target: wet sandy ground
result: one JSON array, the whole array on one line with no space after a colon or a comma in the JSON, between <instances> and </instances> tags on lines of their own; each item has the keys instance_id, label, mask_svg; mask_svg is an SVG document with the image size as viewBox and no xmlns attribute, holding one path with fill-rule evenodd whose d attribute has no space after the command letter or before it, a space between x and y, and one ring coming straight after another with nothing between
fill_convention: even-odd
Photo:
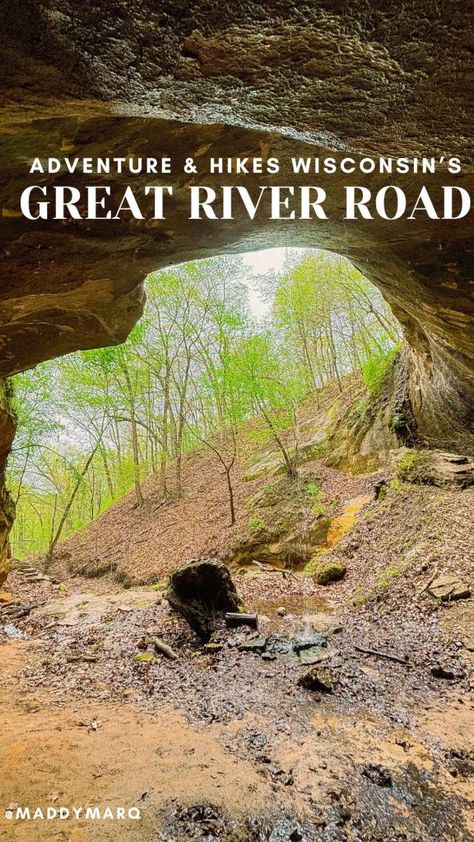
<instances>
[{"instance_id":1,"label":"wet sandy ground","mask_svg":"<svg viewBox=\"0 0 474 842\"><path fill-rule=\"evenodd\" d=\"M369 840L424 842L474 839L472 816L474 756L474 710L464 667L456 646L445 644L436 617L390 618L399 653L416 646L416 663L410 666L353 654L353 640L391 646L384 615L358 616L356 621L312 599L288 601L286 607L259 598L262 633L296 634L302 631L331 631L340 624L343 630L328 636L336 685L331 696L318 696L296 686L302 668L294 656L281 655L267 663L257 654L239 652L234 632L222 631L219 649L207 653L185 624L157 601L157 591L143 589L112 594L53 594L21 625L29 638L0 645L0 808L0 839L38 840L198 840L232 842L271 842ZM12 821L3 817L4 811L17 805L44 808L87 804L140 809L140 821ZM147 632L162 635L180 655L176 662L155 658L147 662L137 660L137 642ZM436 682L430 677L428 656L439 646L461 677L449 682ZM96 654L97 662L67 661L68 655ZM287 614L279 618L276 607L285 607ZM247 641L251 631L238 632Z\"/></svg>"}]
</instances>

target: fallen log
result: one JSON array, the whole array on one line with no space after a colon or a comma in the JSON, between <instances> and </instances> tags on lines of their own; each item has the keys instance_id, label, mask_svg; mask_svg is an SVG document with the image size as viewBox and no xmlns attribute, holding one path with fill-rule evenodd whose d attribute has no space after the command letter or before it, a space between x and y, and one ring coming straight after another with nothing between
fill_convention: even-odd
<instances>
[{"instance_id":1,"label":"fallen log","mask_svg":"<svg viewBox=\"0 0 474 842\"><path fill-rule=\"evenodd\" d=\"M0 613L14 613L20 611L30 612L39 605L46 603L32 604L30 605L10 602L3 604L0 608Z\"/></svg>"},{"instance_id":2,"label":"fallen log","mask_svg":"<svg viewBox=\"0 0 474 842\"><path fill-rule=\"evenodd\" d=\"M407 665L408 661L408 656L400 657L399 656L373 649L361 647L361 646L354 644L354 648L359 652L373 656L380 657L392 661Z\"/></svg>"},{"instance_id":3,"label":"fallen log","mask_svg":"<svg viewBox=\"0 0 474 842\"><path fill-rule=\"evenodd\" d=\"M230 612L225 613L225 619L227 627L238 627L244 625L246 625L256 629L258 628L258 615L250 613Z\"/></svg>"},{"instance_id":4,"label":"fallen log","mask_svg":"<svg viewBox=\"0 0 474 842\"><path fill-rule=\"evenodd\" d=\"M165 655L168 659L173 660L178 660L179 656L171 647L159 638L153 638L152 643L156 650L161 653Z\"/></svg>"}]
</instances>

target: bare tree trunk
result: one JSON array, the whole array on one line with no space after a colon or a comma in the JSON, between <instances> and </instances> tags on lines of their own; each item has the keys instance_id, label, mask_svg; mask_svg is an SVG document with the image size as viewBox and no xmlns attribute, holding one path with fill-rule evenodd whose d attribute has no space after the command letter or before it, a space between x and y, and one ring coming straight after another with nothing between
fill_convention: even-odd
<instances>
[{"instance_id":1,"label":"bare tree trunk","mask_svg":"<svg viewBox=\"0 0 474 842\"><path fill-rule=\"evenodd\" d=\"M183 435L186 417L186 402L191 362L191 356L188 354L183 380L179 392L179 398L178 415L176 433L176 493L179 498L182 494L182 462L183 440Z\"/></svg>"},{"instance_id":2,"label":"bare tree trunk","mask_svg":"<svg viewBox=\"0 0 474 842\"><path fill-rule=\"evenodd\" d=\"M69 513L82 482L99 447L100 441L94 447L85 463L83 468L78 477L75 485L64 510L57 529L51 539L49 547L46 556L45 570L50 565L54 552L54 550L60 538Z\"/></svg>"},{"instance_id":3,"label":"bare tree trunk","mask_svg":"<svg viewBox=\"0 0 474 842\"><path fill-rule=\"evenodd\" d=\"M170 401L170 376L169 367L167 366L165 373L163 403L162 425L161 444L160 475L160 491L163 498L167 497L167 464L169 447L168 440L168 432Z\"/></svg>"},{"instance_id":4,"label":"bare tree trunk","mask_svg":"<svg viewBox=\"0 0 474 842\"><path fill-rule=\"evenodd\" d=\"M233 466L233 462L229 465L223 463L226 475L226 479L228 488L229 499L229 503L231 519L231 525L234 525L236 521L235 507L234 494L231 477L231 471Z\"/></svg>"},{"instance_id":5,"label":"bare tree trunk","mask_svg":"<svg viewBox=\"0 0 474 842\"><path fill-rule=\"evenodd\" d=\"M235 500L234 491L232 483L232 470L234 466L236 457L237 447L235 430L232 428L232 439L233 447L231 459L226 460L217 447L197 433L188 425L191 432L196 438L216 454L225 471L228 493L229 505L231 520L231 527L236 523Z\"/></svg>"},{"instance_id":6,"label":"bare tree trunk","mask_svg":"<svg viewBox=\"0 0 474 842\"><path fill-rule=\"evenodd\" d=\"M111 474L105 447L101 444L100 451L101 455L108 488L110 496L113 500L114 494L114 487Z\"/></svg>"},{"instance_id":7,"label":"bare tree trunk","mask_svg":"<svg viewBox=\"0 0 474 842\"><path fill-rule=\"evenodd\" d=\"M260 403L260 410L273 436L273 437L283 456L284 461L288 477L295 480L298 476L298 472L293 459L291 459L290 455L282 439L279 435L270 417L266 412Z\"/></svg>"},{"instance_id":8,"label":"bare tree trunk","mask_svg":"<svg viewBox=\"0 0 474 842\"><path fill-rule=\"evenodd\" d=\"M138 505L142 507L144 502L140 478L140 459L137 427L135 410L134 406L131 413L131 426L132 448L134 472L134 487Z\"/></svg>"},{"instance_id":9,"label":"bare tree trunk","mask_svg":"<svg viewBox=\"0 0 474 842\"><path fill-rule=\"evenodd\" d=\"M332 326L331 319L329 317L328 326L328 334L329 344L331 355L332 364L334 373L340 392L343 392L337 361L337 353Z\"/></svg>"},{"instance_id":10,"label":"bare tree trunk","mask_svg":"<svg viewBox=\"0 0 474 842\"><path fill-rule=\"evenodd\" d=\"M127 386L128 396L129 394L130 418L133 462L134 472L134 487L138 505L142 506L144 502L140 478L140 455L137 423L135 401L129 371L125 361L122 367Z\"/></svg>"}]
</instances>

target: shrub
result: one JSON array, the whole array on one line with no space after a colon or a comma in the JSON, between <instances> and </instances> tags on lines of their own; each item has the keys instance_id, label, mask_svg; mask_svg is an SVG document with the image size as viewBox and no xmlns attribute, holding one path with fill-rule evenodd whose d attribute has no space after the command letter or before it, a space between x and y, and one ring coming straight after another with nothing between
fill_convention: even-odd
<instances>
[{"instance_id":1,"label":"shrub","mask_svg":"<svg viewBox=\"0 0 474 842\"><path fill-rule=\"evenodd\" d=\"M325 505L320 501L323 496L323 492L315 482L308 482L305 487L305 490L311 500L313 513L317 516L325 513L326 509Z\"/></svg>"},{"instance_id":2,"label":"shrub","mask_svg":"<svg viewBox=\"0 0 474 842\"><path fill-rule=\"evenodd\" d=\"M391 365L398 352L398 347L394 346L386 351L378 349L372 352L368 360L362 366L362 378L369 392L375 397L380 394L384 380Z\"/></svg>"},{"instance_id":3,"label":"shrub","mask_svg":"<svg viewBox=\"0 0 474 842\"><path fill-rule=\"evenodd\" d=\"M249 526L250 530L254 533L258 533L264 531L265 526L261 518L253 514L249 519Z\"/></svg>"}]
</instances>

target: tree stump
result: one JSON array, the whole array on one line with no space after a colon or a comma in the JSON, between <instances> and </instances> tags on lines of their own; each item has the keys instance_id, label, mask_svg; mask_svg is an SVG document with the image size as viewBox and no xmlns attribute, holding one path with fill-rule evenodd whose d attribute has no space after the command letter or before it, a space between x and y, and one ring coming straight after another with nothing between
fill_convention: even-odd
<instances>
[{"instance_id":1,"label":"tree stump","mask_svg":"<svg viewBox=\"0 0 474 842\"><path fill-rule=\"evenodd\" d=\"M184 566L171 575L166 596L171 606L186 619L195 632L204 640L208 640L220 619L228 612L235 612L239 610L240 603L235 586L228 569L223 563L212 559L199 559Z\"/></svg>"}]
</instances>

